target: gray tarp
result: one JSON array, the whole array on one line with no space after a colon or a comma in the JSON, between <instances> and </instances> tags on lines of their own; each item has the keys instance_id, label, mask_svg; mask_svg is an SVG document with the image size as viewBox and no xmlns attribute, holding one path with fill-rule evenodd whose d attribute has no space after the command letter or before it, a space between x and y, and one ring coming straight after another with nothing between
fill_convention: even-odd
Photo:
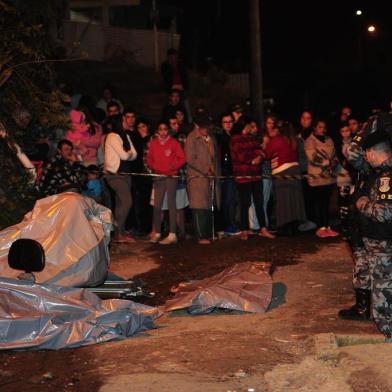
<instances>
[{"instance_id":1,"label":"gray tarp","mask_svg":"<svg viewBox=\"0 0 392 392\"><path fill-rule=\"evenodd\" d=\"M92 199L76 193L68 192L38 200L32 211L28 213L20 223L0 231L0 277L16 278L21 272L9 268L7 260L9 249L14 241L19 238L28 238L36 240L43 246L46 256L46 268L41 272L35 274L37 283L55 284L63 286L80 287L98 286L106 279L109 263L108 245L110 240L110 231L112 227L112 218L111 211L105 207L98 204Z\"/></svg>"},{"instance_id":2,"label":"gray tarp","mask_svg":"<svg viewBox=\"0 0 392 392\"><path fill-rule=\"evenodd\" d=\"M215 276L187 284L179 286L179 290L173 299L167 301L165 307L165 311L172 311L182 309L186 309L193 314L203 314L211 312L216 308L242 311L256 313L264 313L267 309L271 301L272 289L272 280L269 273L270 263L254 262L244 262L227 268Z\"/></svg>"},{"instance_id":3,"label":"gray tarp","mask_svg":"<svg viewBox=\"0 0 392 392\"><path fill-rule=\"evenodd\" d=\"M154 319L160 316L161 312L156 308L151 307L124 300L101 300L94 294L84 289L69 288L57 286L41 285L26 281L1 278L0 283L0 349L51 349L70 348L108 341L124 339L134 334L154 327Z\"/></svg>"}]
</instances>

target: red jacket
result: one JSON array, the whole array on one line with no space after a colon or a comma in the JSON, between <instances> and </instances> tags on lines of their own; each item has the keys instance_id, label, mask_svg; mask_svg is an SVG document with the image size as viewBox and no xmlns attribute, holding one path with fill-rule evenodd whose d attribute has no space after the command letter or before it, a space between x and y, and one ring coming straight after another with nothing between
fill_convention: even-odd
<instances>
[{"instance_id":1,"label":"red jacket","mask_svg":"<svg viewBox=\"0 0 392 392\"><path fill-rule=\"evenodd\" d=\"M296 149L292 148L289 143L288 139L283 136L279 135L272 138L271 139L264 150L266 158L270 159L274 158L278 158L278 167L285 163L299 162L298 161L297 153Z\"/></svg>"},{"instance_id":2,"label":"red jacket","mask_svg":"<svg viewBox=\"0 0 392 392\"><path fill-rule=\"evenodd\" d=\"M261 176L261 164L257 165L252 165L252 160L261 155L262 153L259 140L251 135L244 135L240 134L231 136L230 148L233 168L233 174L236 176ZM234 179L238 183L243 183L256 181L260 181L260 178L255 178L253 179Z\"/></svg>"},{"instance_id":3,"label":"red jacket","mask_svg":"<svg viewBox=\"0 0 392 392\"><path fill-rule=\"evenodd\" d=\"M185 163L185 155L178 141L169 135L163 142L157 137L152 138L147 154L147 165L155 174L173 175L177 175L178 171Z\"/></svg>"}]
</instances>

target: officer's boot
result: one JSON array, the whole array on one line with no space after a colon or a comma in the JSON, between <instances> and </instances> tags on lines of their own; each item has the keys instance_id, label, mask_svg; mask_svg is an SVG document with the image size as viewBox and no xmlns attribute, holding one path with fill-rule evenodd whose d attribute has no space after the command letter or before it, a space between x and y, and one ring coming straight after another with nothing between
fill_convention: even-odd
<instances>
[{"instance_id":1,"label":"officer's boot","mask_svg":"<svg viewBox=\"0 0 392 392\"><path fill-rule=\"evenodd\" d=\"M371 293L370 290L362 289L355 289L356 302L351 308L347 309L343 309L338 312L339 318L346 320L354 320L363 321L370 320Z\"/></svg>"}]
</instances>

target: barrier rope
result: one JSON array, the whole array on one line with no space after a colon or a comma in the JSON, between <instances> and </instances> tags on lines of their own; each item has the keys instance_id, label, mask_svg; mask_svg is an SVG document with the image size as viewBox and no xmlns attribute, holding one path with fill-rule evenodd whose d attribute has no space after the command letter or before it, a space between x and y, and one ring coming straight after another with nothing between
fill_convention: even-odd
<instances>
[{"instance_id":1,"label":"barrier rope","mask_svg":"<svg viewBox=\"0 0 392 392\"><path fill-rule=\"evenodd\" d=\"M347 177L347 174L339 173L332 173L310 174L277 174L265 175L239 176L233 176L235 175L228 176L206 175L191 176L183 175L168 175L152 173L127 173L119 172L117 173L104 173L104 175L115 175L138 176L142 177L165 178L176 178L186 180L197 178L214 179L218 180L231 179L254 179L259 180L263 179L278 180L276 179L289 180L315 179L322 178L327 179L331 178L343 177Z\"/></svg>"}]
</instances>

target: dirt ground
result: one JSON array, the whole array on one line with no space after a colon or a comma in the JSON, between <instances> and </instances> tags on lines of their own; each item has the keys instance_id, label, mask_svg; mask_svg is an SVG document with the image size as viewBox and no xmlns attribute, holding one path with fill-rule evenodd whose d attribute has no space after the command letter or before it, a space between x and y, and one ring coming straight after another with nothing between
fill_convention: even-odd
<instances>
[{"instance_id":1,"label":"dirt ground","mask_svg":"<svg viewBox=\"0 0 392 392\"><path fill-rule=\"evenodd\" d=\"M198 316L184 316L163 315L156 323L158 328L142 335L122 341L57 352L8 352L0 354L0 391L7 391L154 391L246 391L250 388L260 391L366 391L368 384L360 382L358 367L343 358L341 367L335 361L318 361L313 337L322 333L347 334L378 334L373 322L354 322L342 321L337 318L337 311L352 302L350 255L343 241L328 239L321 240L308 233L292 238L281 238L270 240L254 237L245 242L236 237L220 240L208 246L200 246L191 241L184 241L175 246L164 247L140 241L135 244L121 244L111 249L112 257L111 270L125 278L135 275L143 279L156 294L154 298L144 303L161 306L171 295L170 288L180 282L212 276L231 264L247 261L269 261L273 263L273 282L285 288L285 303L264 314L233 314ZM378 390L374 380L373 390Z\"/></svg>"}]
</instances>

